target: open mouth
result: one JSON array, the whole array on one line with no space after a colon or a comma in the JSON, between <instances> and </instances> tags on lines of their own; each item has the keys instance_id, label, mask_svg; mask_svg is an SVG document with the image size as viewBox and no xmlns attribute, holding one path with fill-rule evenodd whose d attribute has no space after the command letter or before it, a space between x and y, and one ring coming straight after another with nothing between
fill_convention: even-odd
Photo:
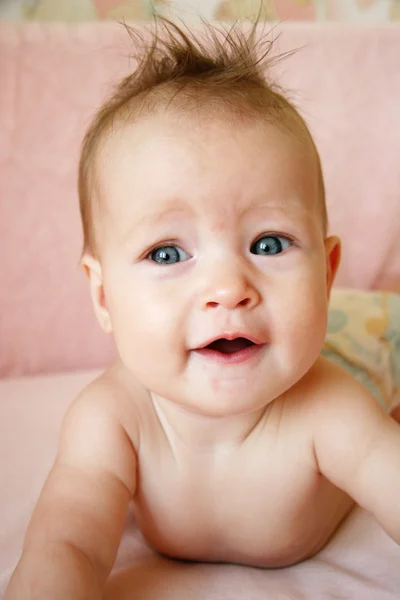
<instances>
[{"instance_id":1,"label":"open mouth","mask_svg":"<svg viewBox=\"0 0 400 600\"><path fill-rule=\"evenodd\" d=\"M204 348L223 354L227 354L230 355L241 351L251 346L256 345L247 338L240 337L230 340L222 338L215 340Z\"/></svg>"},{"instance_id":2,"label":"open mouth","mask_svg":"<svg viewBox=\"0 0 400 600\"><path fill-rule=\"evenodd\" d=\"M215 339L201 347L195 349L195 353L211 363L222 364L237 364L261 359L264 351L267 345L263 342L242 336L234 337L230 336Z\"/></svg>"}]
</instances>

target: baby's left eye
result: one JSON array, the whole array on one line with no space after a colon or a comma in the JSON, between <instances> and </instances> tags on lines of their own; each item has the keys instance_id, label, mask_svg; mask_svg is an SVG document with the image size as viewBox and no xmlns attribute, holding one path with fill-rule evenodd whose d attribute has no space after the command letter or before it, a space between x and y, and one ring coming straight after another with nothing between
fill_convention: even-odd
<instances>
[{"instance_id":1,"label":"baby's left eye","mask_svg":"<svg viewBox=\"0 0 400 600\"><path fill-rule=\"evenodd\" d=\"M287 238L282 236L267 235L260 238L252 245L250 249L251 253L261 255L275 255L280 253L288 248L292 245L292 241Z\"/></svg>"}]
</instances>

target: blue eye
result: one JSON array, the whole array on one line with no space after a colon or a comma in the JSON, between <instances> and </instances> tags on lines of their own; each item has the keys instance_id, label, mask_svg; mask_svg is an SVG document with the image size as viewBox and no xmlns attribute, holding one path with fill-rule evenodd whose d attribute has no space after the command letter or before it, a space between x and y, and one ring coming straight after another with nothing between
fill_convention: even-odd
<instances>
[{"instance_id":1,"label":"blue eye","mask_svg":"<svg viewBox=\"0 0 400 600\"><path fill-rule=\"evenodd\" d=\"M280 253L292 245L292 242L288 238L280 236L268 235L260 238L252 245L250 250L252 254L263 255L275 255Z\"/></svg>"},{"instance_id":2,"label":"blue eye","mask_svg":"<svg viewBox=\"0 0 400 600\"><path fill-rule=\"evenodd\" d=\"M177 246L162 246L155 249L149 254L149 258L153 261L161 265L170 265L175 264L179 262L187 260L190 258L188 254L179 247Z\"/></svg>"}]
</instances>

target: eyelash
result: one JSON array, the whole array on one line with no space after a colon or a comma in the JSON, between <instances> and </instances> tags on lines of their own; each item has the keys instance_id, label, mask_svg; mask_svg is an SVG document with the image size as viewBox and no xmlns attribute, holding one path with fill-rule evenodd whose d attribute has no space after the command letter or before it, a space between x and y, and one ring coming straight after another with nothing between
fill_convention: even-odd
<instances>
[{"instance_id":1,"label":"eyelash","mask_svg":"<svg viewBox=\"0 0 400 600\"><path fill-rule=\"evenodd\" d=\"M148 258L151 254L159 249L169 246L180 248L183 252L184 250L180 244L175 240L167 240L158 243L145 252L144 257L144 258Z\"/></svg>"},{"instance_id":2,"label":"eyelash","mask_svg":"<svg viewBox=\"0 0 400 600\"><path fill-rule=\"evenodd\" d=\"M297 243L296 242L295 238L290 235L286 234L287 233L275 232L276 231L270 232L269 231L261 234L254 240L251 245L253 245L257 242L264 237L278 237L283 238L289 241L293 244Z\"/></svg>"},{"instance_id":3,"label":"eyelash","mask_svg":"<svg viewBox=\"0 0 400 600\"><path fill-rule=\"evenodd\" d=\"M153 246L148 250L144 254L142 258L149 259L151 254L161 248L168 246L173 246L178 248L184 252L186 252L179 243L175 240L165 240L160 242ZM285 234L278 232L272 231L274 232L265 232L261 234L251 243L250 247L251 247L264 237L280 237L285 239L289 241L292 245L296 245L296 240L291 235Z\"/></svg>"}]
</instances>

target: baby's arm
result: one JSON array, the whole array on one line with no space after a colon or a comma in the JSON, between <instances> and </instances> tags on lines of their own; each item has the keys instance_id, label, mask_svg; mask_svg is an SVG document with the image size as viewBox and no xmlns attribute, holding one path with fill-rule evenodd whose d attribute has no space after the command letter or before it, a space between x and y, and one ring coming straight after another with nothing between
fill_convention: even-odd
<instances>
[{"instance_id":1,"label":"baby's arm","mask_svg":"<svg viewBox=\"0 0 400 600\"><path fill-rule=\"evenodd\" d=\"M25 537L22 556L8 587L5 600L55 600L101 600L102 589L114 563L123 529L129 503L135 490L136 468L135 454L130 440L104 397L104 391L97 392L95 387L89 387L73 405L65 418L60 439L58 455L40 496Z\"/></svg>"},{"instance_id":2,"label":"baby's arm","mask_svg":"<svg viewBox=\"0 0 400 600\"><path fill-rule=\"evenodd\" d=\"M400 545L400 426L390 416L386 414L373 396L358 382L345 373L340 373L340 379L328 382L326 392L315 402L314 447L316 458L320 472L337 486L345 491L361 506L373 513L384 529Z\"/></svg>"}]
</instances>

